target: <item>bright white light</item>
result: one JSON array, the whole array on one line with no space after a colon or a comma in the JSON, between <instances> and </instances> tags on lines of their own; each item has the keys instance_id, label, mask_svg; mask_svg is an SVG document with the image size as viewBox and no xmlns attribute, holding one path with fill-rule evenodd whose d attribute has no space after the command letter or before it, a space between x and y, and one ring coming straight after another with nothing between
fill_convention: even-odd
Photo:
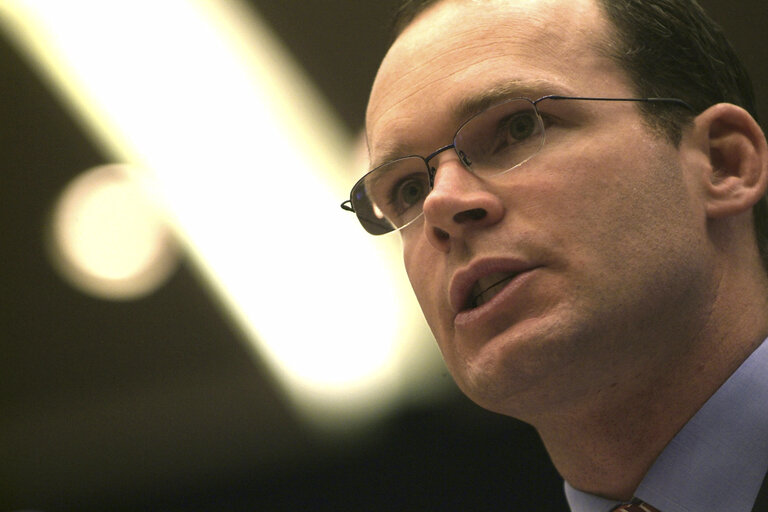
<instances>
[{"instance_id":1,"label":"bright white light","mask_svg":"<svg viewBox=\"0 0 768 512\"><path fill-rule=\"evenodd\" d=\"M86 126L117 160L138 163L154 171L157 189L176 218L179 237L187 244L203 273L259 354L278 376L294 402L319 422L349 421L351 414L366 415L387 406L401 391L401 368L424 354L425 330L402 277L395 248L362 235L354 218L337 207L353 180L351 139L263 24L235 0L135 0L131 2L105 2L101 0L21 0L5 6L5 24L34 58L38 60Z\"/></svg>"},{"instance_id":2,"label":"bright white light","mask_svg":"<svg viewBox=\"0 0 768 512\"><path fill-rule=\"evenodd\" d=\"M177 257L172 235L166 224L162 213L142 187L135 173L125 166L112 165L95 168L77 178L67 186L53 212L51 227L52 255L63 276L84 292L108 299L132 299L141 297L157 289L169 276L175 267Z\"/></svg>"}]
</instances>

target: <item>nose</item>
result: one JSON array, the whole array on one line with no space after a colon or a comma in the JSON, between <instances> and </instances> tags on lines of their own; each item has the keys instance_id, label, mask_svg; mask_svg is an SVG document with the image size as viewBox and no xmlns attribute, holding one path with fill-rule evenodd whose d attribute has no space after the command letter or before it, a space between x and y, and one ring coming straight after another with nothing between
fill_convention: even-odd
<instances>
[{"instance_id":1,"label":"nose","mask_svg":"<svg viewBox=\"0 0 768 512\"><path fill-rule=\"evenodd\" d=\"M505 209L503 201L487 184L483 179L468 171L460 162L456 154L452 152L446 152L432 162L437 166L433 188L424 201L423 206L425 232L431 244L441 251L448 252L453 244L475 231L495 224L503 218Z\"/></svg>"}]
</instances>

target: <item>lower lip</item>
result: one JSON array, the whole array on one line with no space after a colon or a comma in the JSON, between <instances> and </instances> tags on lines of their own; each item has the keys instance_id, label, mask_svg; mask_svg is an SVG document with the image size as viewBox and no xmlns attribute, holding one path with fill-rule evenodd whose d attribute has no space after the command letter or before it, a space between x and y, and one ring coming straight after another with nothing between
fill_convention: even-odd
<instances>
[{"instance_id":1,"label":"lower lip","mask_svg":"<svg viewBox=\"0 0 768 512\"><path fill-rule=\"evenodd\" d=\"M493 297L488 301L479 307L462 311L457 314L454 319L454 324L456 328L471 328L479 325L485 322L492 317L498 314L509 310L510 305L518 301L521 290L534 276L536 268L519 274L505 284L501 290Z\"/></svg>"}]
</instances>

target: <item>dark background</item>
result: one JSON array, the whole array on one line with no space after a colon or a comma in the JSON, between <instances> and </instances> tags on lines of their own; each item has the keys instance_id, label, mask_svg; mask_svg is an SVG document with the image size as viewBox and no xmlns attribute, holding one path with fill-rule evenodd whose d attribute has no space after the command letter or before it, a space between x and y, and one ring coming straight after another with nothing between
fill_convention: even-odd
<instances>
[{"instance_id":1,"label":"dark background","mask_svg":"<svg viewBox=\"0 0 768 512\"><path fill-rule=\"evenodd\" d=\"M182 256L181 266L159 291L139 301L111 302L91 298L67 286L52 269L45 255L44 234L51 206L66 183L82 170L108 162L0 33L0 156L2 163L0 193L0 512L33 508L44 511L399 510L564 510L561 484L532 429L512 420L480 410L455 391L433 404L398 411L379 422L370 433L349 439L319 441L295 418ZM352 132L361 130L368 89L387 44L387 25L395 0L374 1L249 0L271 25ZM723 25L754 76L763 120L768 119L768 54L764 29L768 24L768 7L763 0L720 2L702 2Z\"/></svg>"}]
</instances>

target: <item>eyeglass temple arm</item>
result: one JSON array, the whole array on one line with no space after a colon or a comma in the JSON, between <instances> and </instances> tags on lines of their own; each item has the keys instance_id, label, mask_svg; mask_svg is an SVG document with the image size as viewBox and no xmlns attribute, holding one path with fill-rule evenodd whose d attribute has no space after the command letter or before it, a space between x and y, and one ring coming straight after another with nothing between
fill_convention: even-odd
<instances>
[{"instance_id":1,"label":"eyeglass temple arm","mask_svg":"<svg viewBox=\"0 0 768 512\"><path fill-rule=\"evenodd\" d=\"M355 211L352 205L351 204L351 200L347 200L343 202L340 206L343 210L355 213Z\"/></svg>"},{"instance_id":2,"label":"eyeglass temple arm","mask_svg":"<svg viewBox=\"0 0 768 512\"><path fill-rule=\"evenodd\" d=\"M574 97L555 95L550 95L541 98L534 103L547 99L556 100L574 100L597 101L623 101L652 103L655 102L676 104L685 108L692 112L696 111L693 106L683 100L676 98L609 98L587 97Z\"/></svg>"}]
</instances>

